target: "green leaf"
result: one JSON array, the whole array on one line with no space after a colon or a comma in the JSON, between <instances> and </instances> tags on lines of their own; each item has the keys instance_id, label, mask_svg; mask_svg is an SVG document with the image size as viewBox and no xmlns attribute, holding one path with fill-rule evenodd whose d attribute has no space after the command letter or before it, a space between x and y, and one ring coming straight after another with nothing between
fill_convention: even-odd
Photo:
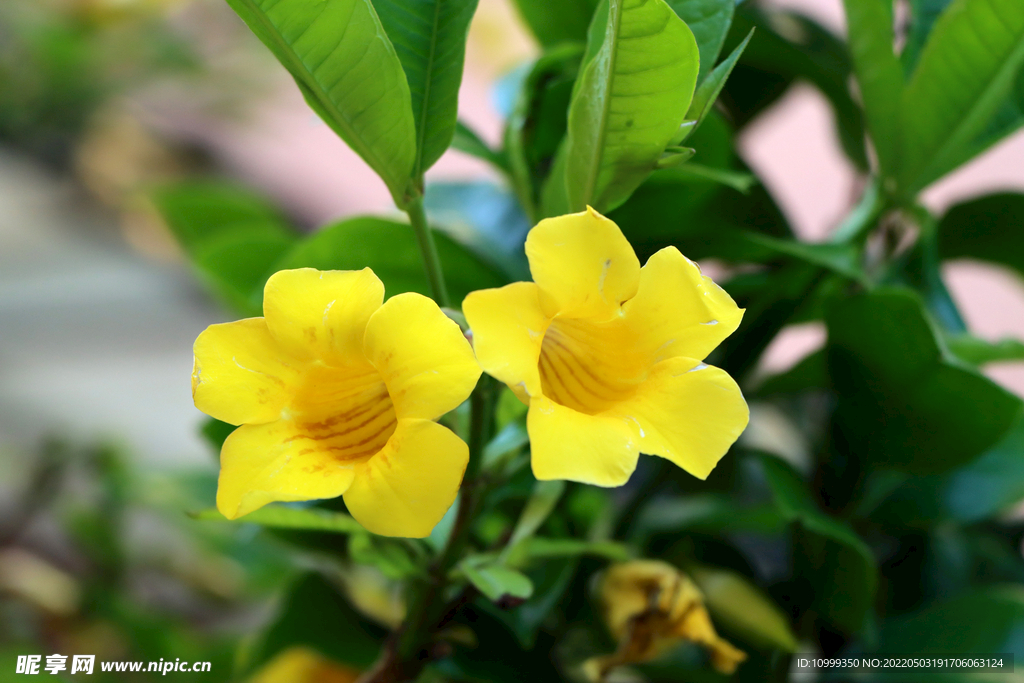
<instances>
[{"instance_id":1,"label":"green leaf","mask_svg":"<svg viewBox=\"0 0 1024 683\"><path fill-rule=\"evenodd\" d=\"M389 296L410 291L428 295L428 288L419 250L411 227L405 224L374 217L358 217L345 220L324 228L298 244L275 264L273 270L311 267L323 270L354 270L370 267L384 283ZM444 234L435 231L435 239L449 289L455 301L461 301L471 291L482 288L499 287L507 281L473 254Z\"/></svg>"},{"instance_id":2,"label":"green leaf","mask_svg":"<svg viewBox=\"0 0 1024 683\"><path fill-rule=\"evenodd\" d=\"M223 231L235 229L243 225L260 226L277 225L287 232L287 224L274 207L264 198L242 187L220 181L187 181L163 187L152 193L151 198L156 208L182 247L190 254L207 240Z\"/></svg>"},{"instance_id":3,"label":"green leaf","mask_svg":"<svg viewBox=\"0 0 1024 683\"><path fill-rule=\"evenodd\" d=\"M351 607L339 590L318 573L308 573L299 577L288 589L280 605L277 615L256 647L256 653L250 664L253 668L269 660L278 653L290 647L299 646L311 647L323 655L360 668L369 667L374 661L387 635L386 631L363 617Z\"/></svg>"},{"instance_id":4,"label":"green leaf","mask_svg":"<svg viewBox=\"0 0 1024 683\"><path fill-rule=\"evenodd\" d=\"M738 6L728 44L738 44L755 25L758 29L725 87L722 99L737 127L741 128L783 95L794 82L801 80L811 83L826 97L834 113L840 142L845 153L858 168L867 171L868 161L864 141L865 136L863 111L850 94L849 83L852 72L852 62L845 42L815 21L801 14L755 9L750 2Z\"/></svg>"},{"instance_id":5,"label":"green leaf","mask_svg":"<svg viewBox=\"0 0 1024 683\"><path fill-rule=\"evenodd\" d=\"M906 42L900 54L900 58L903 64L905 74L909 75L913 73L922 50L938 18L952 0L910 0L910 23L906 35Z\"/></svg>"},{"instance_id":6,"label":"green leaf","mask_svg":"<svg viewBox=\"0 0 1024 683\"><path fill-rule=\"evenodd\" d=\"M751 28L745 39L740 43L724 61L712 70L710 74L700 84L696 90L686 116L686 120L692 120L696 123L689 129L683 139L698 128L704 120L717 100L729 77L754 34L755 29Z\"/></svg>"},{"instance_id":7,"label":"green leaf","mask_svg":"<svg viewBox=\"0 0 1024 683\"><path fill-rule=\"evenodd\" d=\"M950 161L950 168L955 167L979 154L992 145L1024 125L1024 69L1018 69L1013 92L999 107L990 122L972 142L961 150L959 154ZM901 55L905 73L911 74L916 66L922 50L936 22L951 0L911 0L911 20L906 43Z\"/></svg>"},{"instance_id":8,"label":"green leaf","mask_svg":"<svg viewBox=\"0 0 1024 683\"><path fill-rule=\"evenodd\" d=\"M911 615L887 620L879 631L876 651L883 653L906 653L916 655L938 654L979 655L1002 653L1018 653L1024 650L1024 590L1018 585L997 585L971 590L953 598L932 605ZM957 683L986 680L1015 681L1020 679L1019 675L949 673L942 675L942 680ZM894 672L876 676L879 681L936 681L935 670L918 674L909 670L901 670L898 674Z\"/></svg>"},{"instance_id":9,"label":"green leaf","mask_svg":"<svg viewBox=\"0 0 1024 683\"><path fill-rule=\"evenodd\" d=\"M848 26L848 40L869 128L883 174L888 177L896 175L900 161L901 117L901 100L904 88L902 67L893 50L894 36L892 10L880 0L844 0ZM915 126L913 121L905 121L906 125Z\"/></svg>"},{"instance_id":10,"label":"green leaf","mask_svg":"<svg viewBox=\"0 0 1024 683\"><path fill-rule=\"evenodd\" d=\"M1019 275L1024 276L1024 239L1020 239L1024 223L1024 193L997 193L980 197L951 207L939 222L938 229L939 252L942 259L971 258L992 262L1015 269Z\"/></svg>"},{"instance_id":11,"label":"green leaf","mask_svg":"<svg viewBox=\"0 0 1024 683\"><path fill-rule=\"evenodd\" d=\"M259 509L235 520L227 520L217 509L210 509L191 515L194 519L205 521L230 521L234 523L251 523L273 528L328 532L341 534L366 533L365 529L349 515L316 508L299 508L270 505Z\"/></svg>"},{"instance_id":12,"label":"green leaf","mask_svg":"<svg viewBox=\"0 0 1024 683\"><path fill-rule=\"evenodd\" d=\"M383 179L399 207L406 204L417 156L417 134L409 85L398 56L379 19L370 0L227 0L230 5L292 75L310 106Z\"/></svg>"},{"instance_id":13,"label":"green leaf","mask_svg":"<svg viewBox=\"0 0 1024 683\"><path fill-rule=\"evenodd\" d=\"M541 198L541 188L545 179L565 194L564 169L553 168L555 157L560 148L564 149L564 140L567 129L567 115L574 84L584 52L584 46L572 42L549 50L535 61L522 83L506 125L505 142L513 186L527 216L535 217Z\"/></svg>"},{"instance_id":14,"label":"green leaf","mask_svg":"<svg viewBox=\"0 0 1024 683\"><path fill-rule=\"evenodd\" d=\"M510 555L509 563L514 566L521 566L540 559L587 556L599 557L613 561L624 561L630 558L630 553L622 544L612 541L591 541L569 538L530 537L521 541L515 552Z\"/></svg>"},{"instance_id":15,"label":"green leaf","mask_svg":"<svg viewBox=\"0 0 1024 683\"><path fill-rule=\"evenodd\" d=\"M507 159L504 154L494 150L480 138L478 134L461 121L457 120L451 144L452 148L490 163L496 168L506 173L510 171Z\"/></svg>"},{"instance_id":16,"label":"green leaf","mask_svg":"<svg viewBox=\"0 0 1024 683\"><path fill-rule=\"evenodd\" d=\"M642 540L657 534L678 534L686 532L723 533L746 532L765 534L777 533L783 530L784 522L774 506L740 506L731 498L721 494L706 493L682 497L667 497L654 499L642 508L632 528L631 538Z\"/></svg>"},{"instance_id":17,"label":"green leaf","mask_svg":"<svg viewBox=\"0 0 1024 683\"><path fill-rule=\"evenodd\" d=\"M812 352L787 371L767 377L761 385L756 388L756 396L769 396L779 394L792 394L814 389L828 388L829 382L826 355L823 349Z\"/></svg>"},{"instance_id":18,"label":"green leaf","mask_svg":"<svg viewBox=\"0 0 1024 683\"><path fill-rule=\"evenodd\" d=\"M853 280L866 283L866 276L860 264L860 252L856 246L848 244L812 243L781 239L755 233L746 233L745 238L778 253L798 259L807 263L820 266Z\"/></svg>"},{"instance_id":19,"label":"green leaf","mask_svg":"<svg viewBox=\"0 0 1024 683\"><path fill-rule=\"evenodd\" d=\"M527 576L518 571L497 563L475 563L470 556L460 563L459 567L467 579L485 596L492 601L496 601L507 595L516 598L529 598L533 592L533 584Z\"/></svg>"},{"instance_id":20,"label":"green leaf","mask_svg":"<svg viewBox=\"0 0 1024 683\"><path fill-rule=\"evenodd\" d=\"M944 335L944 342L951 353L961 360L973 366L979 366L992 362L1024 360L1024 343L1018 340L1008 338L993 342L983 340L966 333Z\"/></svg>"},{"instance_id":21,"label":"green leaf","mask_svg":"<svg viewBox=\"0 0 1024 683\"><path fill-rule=\"evenodd\" d=\"M656 169L663 169L672 168L683 165L694 156L695 150L691 148L674 146L670 146L665 149L656 163ZM712 169L712 173L716 172Z\"/></svg>"},{"instance_id":22,"label":"green leaf","mask_svg":"<svg viewBox=\"0 0 1024 683\"><path fill-rule=\"evenodd\" d=\"M598 2L597 0L560 0L556 3L545 0L515 0L515 4L521 16L541 45L545 48L568 42L585 42L587 35L587 31Z\"/></svg>"},{"instance_id":23,"label":"green leaf","mask_svg":"<svg viewBox=\"0 0 1024 683\"><path fill-rule=\"evenodd\" d=\"M423 573L424 569L423 556L411 552L416 546L402 539L386 538L364 532L349 535L348 550L351 561L376 567L385 577L396 580L407 580Z\"/></svg>"},{"instance_id":24,"label":"green leaf","mask_svg":"<svg viewBox=\"0 0 1024 683\"><path fill-rule=\"evenodd\" d=\"M908 194L913 194L964 161L963 152L985 128L1011 92L1017 72L1024 60L1024 6L1016 0L954 0L936 22L913 76L904 91L902 105L903 129L903 164L900 171L901 189Z\"/></svg>"},{"instance_id":25,"label":"green leaf","mask_svg":"<svg viewBox=\"0 0 1024 683\"><path fill-rule=\"evenodd\" d=\"M231 228L219 231L196 247L193 256L193 263L205 284L228 306L243 316L262 316L262 307L255 302L273 264L297 242L297 237L272 223L255 223L251 224L238 224Z\"/></svg>"},{"instance_id":26,"label":"green leaf","mask_svg":"<svg viewBox=\"0 0 1024 683\"><path fill-rule=\"evenodd\" d=\"M833 305L826 313L829 336L828 352L830 376L840 396L839 427L850 448L863 460L917 474L938 473L966 463L999 441L1016 420L1023 406L1020 399L946 354L919 297L904 289L878 289L871 293L852 297Z\"/></svg>"},{"instance_id":27,"label":"green leaf","mask_svg":"<svg viewBox=\"0 0 1024 683\"><path fill-rule=\"evenodd\" d=\"M912 478L895 489L879 507L873 517L883 520L898 520L899 524L928 525L949 521L964 523L976 522L996 515L1024 499L1024 428L1024 419L1020 419L1000 442L976 459L949 473Z\"/></svg>"},{"instance_id":28,"label":"green leaf","mask_svg":"<svg viewBox=\"0 0 1024 683\"><path fill-rule=\"evenodd\" d=\"M237 427L228 423L223 422L214 418L209 418L204 421L200 431L203 437L213 448L218 453L219 453L226 439Z\"/></svg>"},{"instance_id":29,"label":"green leaf","mask_svg":"<svg viewBox=\"0 0 1024 683\"><path fill-rule=\"evenodd\" d=\"M517 544L530 537L538 530L555 508L565 490L565 482L560 480L539 481L535 484L533 492L522 511L511 536L502 555L504 557L514 550Z\"/></svg>"},{"instance_id":30,"label":"green leaf","mask_svg":"<svg viewBox=\"0 0 1024 683\"><path fill-rule=\"evenodd\" d=\"M411 105L417 133L417 154L412 176L418 177L435 163L447 149L456 131L458 93L462 78L468 26L477 6L477 0L373 0L373 5L386 32L394 47L406 76L411 96Z\"/></svg>"},{"instance_id":31,"label":"green leaf","mask_svg":"<svg viewBox=\"0 0 1024 683\"><path fill-rule=\"evenodd\" d=\"M578 211L589 205L605 213L624 202L654 169L659 158L683 121L693 95L698 69L698 49L691 31L662 0L608 0L608 19L603 31L588 43L588 52L595 55L585 62L577 83L569 109L565 179L570 208Z\"/></svg>"},{"instance_id":32,"label":"green leaf","mask_svg":"<svg viewBox=\"0 0 1024 683\"><path fill-rule=\"evenodd\" d=\"M732 23L735 4L735 0L667 0L670 7L688 26L693 34L699 49L700 68L697 82L701 83L714 67Z\"/></svg>"},{"instance_id":33,"label":"green leaf","mask_svg":"<svg viewBox=\"0 0 1024 683\"><path fill-rule=\"evenodd\" d=\"M745 577L733 571L703 566L687 567L687 572L704 595L704 600L715 622L737 634L746 641L761 647L776 649L792 653L797 651L797 639L790 626L790 618L764 592Z\"/></svg>"},{"instance_id":34,"label":"green leaf","mask_svg":"<svg viewBox=\"0 0 1024 683\"><path fill-rule=\"evenodd\" d=\"M795 470L781 459L763 455L762 460L765 475L779 511L789 521L798 523L808 534L803 543L798 543L796 549L807 579L814 585L814 606L816 611L832 623L851 633L858 633L863 627L874 598L877 582L877 569L873 554L863 540L844 523L825 514L815 506L805 485Z\"/></svg>"}]
</instances>

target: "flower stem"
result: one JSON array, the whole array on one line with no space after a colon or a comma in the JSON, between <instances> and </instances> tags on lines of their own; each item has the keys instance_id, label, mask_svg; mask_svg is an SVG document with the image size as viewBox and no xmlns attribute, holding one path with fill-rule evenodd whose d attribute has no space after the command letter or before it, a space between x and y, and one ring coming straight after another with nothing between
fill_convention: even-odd
<instances>
[{"instance_id":1,"label":"flower stem","mask_svg":"<svg viewBox=\"0 0 1024 683\"><path fill-rule=\"evenodd\" d=\"M448 607L445 593L448 586L448 575L461 559L469 542L471 522L478 510L483 492L479 475L484 447L490 438L493 425L495 399L494 382L485 374L471 396L471 410L468 461L453 529L444 550L431 567L427 579L419 585L410 603L407 617L395 649L399 669L404 676L414 676L430 658L429 646L435 630L441 622Z\"/></svg>"},{"instance_id":2,"label":"flower stem","mask_svg":"<svg viewBox=\"0 0 1024 683\"><path fill-rule=\"evenodd\" d=\"M442 267L434 238L428 224L423 204L423 194L418 194L404 207L416 236L427 276L429 290L433 299L442 307L449 307L450 303Z\"/></svg>"}]
</instances>

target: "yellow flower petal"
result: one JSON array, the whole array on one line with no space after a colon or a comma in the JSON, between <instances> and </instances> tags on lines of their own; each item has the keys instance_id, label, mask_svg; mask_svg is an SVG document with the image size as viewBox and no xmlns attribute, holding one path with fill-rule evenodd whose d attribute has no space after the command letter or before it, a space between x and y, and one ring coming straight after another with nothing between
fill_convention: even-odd
<instances>
[{"instance_id":1,"label":"yellow flower petal","mask_svg":"<svg viewBox=\"0 0 1024 683\"><path fill-rule=\"evenodd\" d=\"M448 429L432 421L421 419L402 419L385 448L365 463L358 466L355 480L344 495L345 502L352 516L368 530L379 535L420 538L426 537L449 509L455 498L468 462L468 447L461 439Z\"/></svg>"},{"instance_id":2,"label":"yellow flower petal","mask_svg":"<svg viewBox=\"0 0 1024 683\"><path fill-rule=\"evenodd\" d=\"M270 277L264 291L264 312L270 332L292 355L302 358L319 358L330 364L342 364L350 357L361 355L363 335L368 319L382 304L385 286L369 268L359 271L321 271L310 268L279 271Z\"/></svg>"},{"instance_id":3,"label":"yellow flower petal","mask_svg":"<svg viewBox=\"0 0 1024 683\"><path fill-rule=\"evenodd\" d=\"M221 467L217 495L217 507L226 518L234 519L275 501L299 501L337 497L348 489L355 475L355 462L337 457L331 449L329 441L311 439L289 421L280 420L265 425L243 425L233 432L224 443L221 454Z\"/></svg>"},{"instance_id":4,"label":"yellow flower petal","mask_svg":"<svg viewBox=\"0 0 1024 683\"><path fill-rule=\"evenodd\" d=\"M639 449L645 453L664 457L700 479L705 479L746 427L750 412L737 384L725 371L689 358L674 358L658 363L633 397L616 408L615 412L625 417L639 440Z\"/></svg>"},{"instance_id":5,"label":"yellow flower petal","mask_svg":"<svg viewBox=\"0 0 1024 683\"><path fill-rule=\"evenodd\" d=\"M618 313L620 304L636 295L640 274L640 264L632 248L616 224L588 207L587 211L543 220L528 233L525 247L533 279L541 289L541 305L548 318L559 314L565 317L607 319Z\"/></svg>"},{"instance_id":6,"label":"yellow flower petal","mask_svg":"<svg viewBox=\"0 0 1024 683\"><path fill-rule=\"evenodd\" d=\"M652 364L668 358L681 356L690 358L703 359L738 327L743 317L743 312L726 292L708 277L702 275L698 266L684 256L674 247L667 247L654 254L641 271L639 289L636 296L623 306L624 322L631 334L652 356Z\"/></svg>"},{"instance_id":7,"label":"yellow flower petal","mask_svg":"<svg viewBox=\"0 0 1024 683\"><path fill-rule=\"evenodd\" d=\"M433 301L419 294L406 293L392 297L371 316L366 328L364 350L367 359L377 368L387 387L399 418L435 419L455 408L469 397L481 373L471 347L457 324L445 316Z\"/></svg>"},{"instance_id":8,"label":"yellow flower petal","mask_svg":"<svg viewBox=\"0 0 1024 683\"><path fill-rule=\"evenodd\" d=\"M271 336L263 318L252 318L228 323L211 325L199 335L194 345L194 365L192 383L194 403L198 409L215 418L234 425L266 423L278 419L290 396L305 364L290 358Z\"/></svg>"},{"instance_id":9,"label":"yellow flower petal","mask_svg":"<svg viewBox=\"0 0 1024 683\"><path fill-rule=\"evenodd\" d=\"M531 441L532 466L535 477L540 480L563 479L607 487L620 486L626 482L636 467L639 454L637 440L623 418L604 415L587 415L558 404L545 396L532 398L527 419L527 426Z\"/></svg>"},{"instance_id":10,"label":"yellow flower petal","mask_svg":"<svg viewBox=\"0 0 1024 683\"><path fill-rule=\"evenodd\" d=\"M539 290L535 283L519 282L496 289L481 290L470 293L463 302L463 311L473 333L473 343L478 361L486 372L509 386L524 403L528 403L530 396L541 395L541 383L538 364L542 343L550 321L540 309Z\"/></svg>"}]
</instances>

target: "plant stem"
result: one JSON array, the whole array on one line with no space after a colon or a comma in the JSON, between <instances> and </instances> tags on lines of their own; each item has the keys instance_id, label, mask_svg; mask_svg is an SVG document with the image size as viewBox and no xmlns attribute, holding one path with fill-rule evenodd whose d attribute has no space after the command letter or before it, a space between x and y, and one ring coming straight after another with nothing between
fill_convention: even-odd
<instances>
[{"instance_id":1,"label":"plant stem","mask_svg":"<svg viewBox=\"0 0 1024 683\"><path fill-rule=\"evenodd\" d=\"M445 282L444 274L433 235L428 225L423 205L423 197L421 193L415 196L405 207L416 236L427 276L429 290L433 299L442 307L451 307Z\"/></svg>"},{"instance_id":2,"label":"plant stem","mask_svg":"<svg viewBox=\"0 0 1024 683\"><path fill-rule=\"evenodd\" d=\"M431 567L426 581L422 584L410 604L405 626L399 636L396 651L400 669L406 677L419 670L425 663L430 654L424 652L429 645L435 630L443 617L447 606L444 593L448 583L448 575L462 557L469 540L471 522L478 510L482 493L479 479L484 447L488 441L493 427L495 396L493 381L485 374L471 396L470 432L468 441L469 455L455 521L445 549Z\"/></svg>"},{"instance_id":3,"label":"plant stem","mask_svg":"<svg viewBox=\"0 0 1024 683\"><path fill-rule=\"evenodd\" d=\"M876 225L879 218L887 207L887 199L881 188L879 179L872 179L866 187L862 196L856 207L854 207L830 237L830 242L839 244L855 242L862 239Z\"/></svg>"}]
</instances>

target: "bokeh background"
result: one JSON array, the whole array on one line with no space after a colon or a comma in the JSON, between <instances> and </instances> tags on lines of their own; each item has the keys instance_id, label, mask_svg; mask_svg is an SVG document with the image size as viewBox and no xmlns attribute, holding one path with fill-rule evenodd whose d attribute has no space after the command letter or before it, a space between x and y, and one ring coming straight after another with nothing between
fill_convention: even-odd
<instances>
[{"instance_id":1,"label":"bokeh background","mask_svg":"<svg viewBox=\"0 0 1024 683\"><path fill-rule=\"evenodd\" d=\"M194 625L225 637L260 619L278 568L266 547L260 573L242 572L252 559L215 532L196 538L182 510L209 505L217 462L199 431L203 416L193 408L189 389L192 341L206 325L226 319L227 313L207 296L146 197L160 183L200 174L230 177L271 197L299 225L311 228L345 215L395 213L385 186L306 106L293 82L221 0L1 0L0 16L0 594L19 598L0 602L0 643L9 652L41 630L56 640L78 638L116 653L125 628L110 603L125 584L139 619L168 638L194 639ZM739 136L739 153L767 185L801 237L823 240L850 207L862 182L837 145L831 112L820 93L799 83ZM538 51L507 0L481 0L469 41L459 115L489 142L499 142L503 122L494 85ZM1024 283L1007 271L972 261L946 265L951 292L975 334L987 339L1024 338ZM1024 191L1024 133L1019 133L929 189L924 202L936 212L969 196L1002 190ZM769 349L762 363L780 370L822 344L825 331L815 324L788 329ZM483 163L452 150L428 173L428 180L498 179ZM840 0L773 0L764 4L801 10L841 34L845 28ZM1024 396L1024 364L989 365L987 375ZM751 433L778 438L780 426L755 410ZM112 549L81 550L112 534L120 536ZM96 604L98 618L82 620L83 604Z\"/></svg>"}]
</instances>

